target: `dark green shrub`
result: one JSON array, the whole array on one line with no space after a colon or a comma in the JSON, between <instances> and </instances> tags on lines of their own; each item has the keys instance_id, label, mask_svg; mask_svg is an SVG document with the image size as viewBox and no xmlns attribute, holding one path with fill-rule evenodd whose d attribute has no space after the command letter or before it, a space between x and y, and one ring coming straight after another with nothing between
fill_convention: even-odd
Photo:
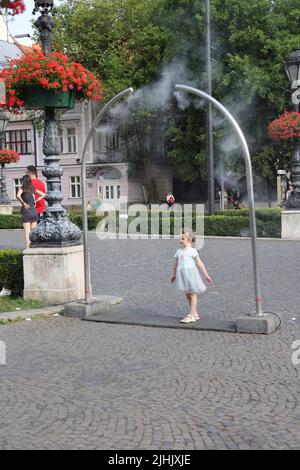
<instances>
[{"instance_id":1,"label":"dark green shrub","mask_svg":"<svg viewBox=\"0 0 300 470\"><path fill-rule=\"evenodd\" d=\"M20 229L22 228L21 215L20 213L14 213L10 215L0 215L0 229Z\"/></svg>"},{"instance_id":2,"label":"dark green shrub","mask_svg":"<svg viewBox=\"0 0 300 470\"><path fill-rule=\"evenodd\" d=\"M209 216L206 216L204 223L204 232L206 236L229 236L236 237L245 236L249 236L250 232L249 223L249 218L247 217Z\"/></svg>"},{"instance_id":3,"label":"dark green shrub","mask_svg":"<svg viewBox=\"0 0 300 470\"><path fill-rule=\"evenodd\" d=\"M16 250L8 249L6 250L0 250L0 286L11 290L14 294L18 295L22 294L24 286L23 263L23 252Z\"/></svg>"},{"instance_id":4,"label":"dark green shrub","mask_svg":"<svg viewBox=\"0 0 300 470\"><path fill-rule=\"evenodd\" d=\"M217 216L205 216L205 236L230 236L235 237L246 236L250 236L250 226L249 213L248 209L219 212ZM257 232L259 237L276 238L281 238L281 211L277 209L267 209L265 210L258 210L256 214ZM163 213L161 217L155 216L152 221L152 226L156 234L161 234L162 230L162 217L170 217L171 231L172 236L174 233L174 214L170 213ZM96 230L97 226L101 219L100 217L92 213L88 215L88 224L89 230ZM70 220L82 229L82 214L70 213ZM196 217L194 216L191 225L194 230L196 226ZM150 235L151 223L151 217L148 218L148 229ZM128 222L130 223L139 216L130 216ZM145 220L144 214L141 220ZM118 225L118 214L117 216L117 227Z\"/></svg>"}]
</instances>

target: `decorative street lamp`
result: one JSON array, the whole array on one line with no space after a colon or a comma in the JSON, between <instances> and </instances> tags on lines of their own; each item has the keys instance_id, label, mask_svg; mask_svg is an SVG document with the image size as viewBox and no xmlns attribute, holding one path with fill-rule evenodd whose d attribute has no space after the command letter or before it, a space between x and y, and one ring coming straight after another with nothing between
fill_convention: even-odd
<instances>
[{"instance_id":1,"label":"decorative street lamp","mask_svg":"<svg viewBox=\"0 0 300 470\"><path fill-rule=\"evenodd\" d=\"M69 220L66 211L61 205L63 198L61 190L61 178L63 174L63 169L59 166L60 158L60 147L58 133L58 126L55 111L55 107L45 107L45 123L43 143L43 148L45 167L42 173L46 177L47 183L47 194L45 198L48 204L47 208L40 223L30 234L31 246L60 246L81 245L81 230ZM33 14L40 12L41 14L35 24L39 30L44 54L48 56L51 52L51 47L52 31L54 24L51 14L54 4L54 0L35 0L35 6Z\"/></svg>"},{"instance_id":2,"label":"decorative street lamp","mask_svg":"<svg viewBox=\"0 0 300 470\"><path fill-rule=\"evenodd\" d=\"M300 109L300 48L295 48L285 63L285 68L286 72L291 84L292 94L292 100L294 107L294 111L299 113ZM287 209L300 209L300 144L299 140L294 143L294 149L293 156L291 164L291 176L292 184L294 188L290 196L287 201L286 206Z\"/></svg>"},{"instance_id":3,"label":"decorative street lamp","mask_svg":"<svg viewBox=\"0 0 300 470\"><path fill-rule=\"evenodd\" d=\"M5 164L4 162L1 162L1 188L0 201L0 205L7 205L11 204L11 201L7 193L6 185ZM3 149L5 144L5 131L9 121L9 119L4 111L0 111L0 148Z\"/></svg>"}]
</instances>

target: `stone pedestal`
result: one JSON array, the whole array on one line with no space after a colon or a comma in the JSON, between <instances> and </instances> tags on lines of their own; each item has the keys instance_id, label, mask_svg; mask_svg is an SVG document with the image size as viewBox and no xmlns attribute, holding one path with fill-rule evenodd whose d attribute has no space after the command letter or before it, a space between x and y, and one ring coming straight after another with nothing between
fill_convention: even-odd
<instances>
[{"instance_id":1,"label":"stone pedestal","mask_svg":"<svg viewBox=\"0 0 300 470\"><path fill-rule=\"evenodd\" d=\"M236 320L237 332L247 334L262 334L269 335L275 332L280 328L281 324L281 320L279 316L275 314L270 313L266 313L262 316L252 316L250 315L241 317Z\"/></svg>"},{"instance_id":2,"label":"stone pedestal","mask_svg":"<svg viewBox=\"0 0 300 470\"><path fill-rule=\"evenodd\" d=\"M30 248L24 251L24 299L29 300L39 300L44 302L48 305L56 305L79 300L84 298L84 267L83 246L81 246L41 248Z\"/></svg>"},{"instance_id":3,"label":"stone pedestal","mask_svg":"<svg viewBox=\"0 0 300 470\"><path fill-rule=\"evenodd\" d=\"M13 208L11 204L0 204L0 215L11 215L13 212Z\"/></svg>"},{"instance_id":4,"label":"stone pedestal","mask_svg":"<svg viewBox=\"0 0 300 470\"><path fill-rule=\"evenodd\" d=\"M291 239L300 240L300 210L287 210L282 212L282 239Z\"/></svg>"}]
</instances>

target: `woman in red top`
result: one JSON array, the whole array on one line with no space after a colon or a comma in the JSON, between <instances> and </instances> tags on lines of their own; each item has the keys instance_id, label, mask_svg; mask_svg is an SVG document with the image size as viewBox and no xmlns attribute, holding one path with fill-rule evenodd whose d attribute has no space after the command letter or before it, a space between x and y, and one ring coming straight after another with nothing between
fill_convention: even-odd
<instances>
[{"instance_id":1,"label":"woman in red top","mask_svg":"<svg viewBox=\"0 0 300 470\"><path fill-rule=\"evenodd\" d=\"M28 166L27 169L27 173L30 177L33 185L36 190L42 193L46 194L46 191L45 186L43 182L37 178L37 171L36 167L32 166ZM37 214L38 212L39 222L43 213L46 208L46 204L44 199L40 199L37 193L35 196Z\"/></svg>"}]
</instances>

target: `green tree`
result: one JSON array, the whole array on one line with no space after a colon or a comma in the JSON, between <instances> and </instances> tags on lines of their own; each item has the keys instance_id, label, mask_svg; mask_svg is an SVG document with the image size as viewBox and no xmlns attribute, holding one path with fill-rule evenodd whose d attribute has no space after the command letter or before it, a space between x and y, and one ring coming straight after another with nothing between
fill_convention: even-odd
<instances>
[{"instance_id":1,"label":"green tree","mask_svg":"<svg viewBox=\"0 0 300 470\"><path fill-rule=\"evenodd\" d=\"M205 31L204 0L90 0L86 2L67 0L57 10L55 37L56 47L63 49L85 65L102 76L107 98L130 85L138 88L156 81L162 66L174 62L184 62L189 72L187 81L201 88L205 88ZM300 0L212 0L212 49L214 77L213 81L214 95L229 107L240 123L247 137L253 157L254 171L268 182L274 182L277 168L286 165L290 157L289 150L275 145L268 140L267 131L268 123L290 103L289 85L284 72L283 62L294 47L299 45ZM205 109L198 109L193 99L184 112L173 103L167 113L158 118L164 121L165 141L169 159L183 179L192 181L201 175L205 176L206 164ZM142 130L147 131L150 141L156 128L154 116L157 111L146 107L145 111L137 126L136 115L128 128L129 154L134 167L138 169L151 159L151 154L139 139ZM220 138L230 130L222 124L218 125L219 118L216 114L216 143L217 159L223 158Z\"/></svg>"}]
</instances>

